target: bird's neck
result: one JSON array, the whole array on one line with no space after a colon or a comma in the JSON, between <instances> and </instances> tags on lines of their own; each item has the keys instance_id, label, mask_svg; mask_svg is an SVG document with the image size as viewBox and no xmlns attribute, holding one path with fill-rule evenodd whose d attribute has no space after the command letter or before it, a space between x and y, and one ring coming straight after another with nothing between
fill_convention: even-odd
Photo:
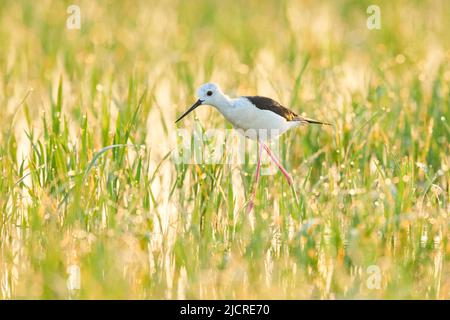
<instances>
[{"instance_id":1,"label":"bird's neck","mask_svg":"<svg viewBox=\"0 0 450 320\"><path fill-rule=\"evenodd\" d=\"M217 97L212 105L214 107L220 112L226 116L227 114L233 107L232 99L227 96L228 95L223 94Z\"/></svg>"}]
</instances>

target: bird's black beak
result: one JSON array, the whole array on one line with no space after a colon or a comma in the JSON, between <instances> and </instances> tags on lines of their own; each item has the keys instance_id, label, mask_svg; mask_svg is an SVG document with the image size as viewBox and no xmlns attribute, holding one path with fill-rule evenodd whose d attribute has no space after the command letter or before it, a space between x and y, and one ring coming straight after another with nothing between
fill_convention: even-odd
<instances>
[{"instance_id":1,"label":"bird's black beak","mask_svg":"<svg viewBox=\"0 0 450 320\"><path fill-rule=\"evenodd\" d=\"M199 106L203 103L203 100L200 99L192 105L183 115L178 118L175 122L176 123L180 121L182 119L188 114Z\"/></svg>"}]
</instances>

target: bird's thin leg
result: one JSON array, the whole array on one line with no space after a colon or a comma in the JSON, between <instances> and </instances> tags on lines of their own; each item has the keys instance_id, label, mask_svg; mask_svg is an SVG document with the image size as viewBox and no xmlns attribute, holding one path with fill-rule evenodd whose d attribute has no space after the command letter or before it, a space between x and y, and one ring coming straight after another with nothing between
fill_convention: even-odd
<instances>
[{"instance_id":1,"label":"bird's thin leg","mask_svg":"<svg viewBox=\"0 0 450 320\"><path fill-rule=\"evenodd\" d=\"M263 144L264 148L273 161L278 167L285 177L290 185L292 185L293 181L286 169L282 166L281 162L272 152L269 147L265 144Z\"/></svg>"},{"instance_id":2,"label":"bird's thin leg","mask_svg":"<svg viewBox=\"0 0 450 320\"><path fill-rule=\"evenodd\" d=\"M262 155L263 145L262 143L259 143L259 148L257 164L255 177L253 190L249 204L247 212L250 213L254 206L254 201L256 194L258 184L260 175L261 159Z\"/></svg>"}]
</instances>

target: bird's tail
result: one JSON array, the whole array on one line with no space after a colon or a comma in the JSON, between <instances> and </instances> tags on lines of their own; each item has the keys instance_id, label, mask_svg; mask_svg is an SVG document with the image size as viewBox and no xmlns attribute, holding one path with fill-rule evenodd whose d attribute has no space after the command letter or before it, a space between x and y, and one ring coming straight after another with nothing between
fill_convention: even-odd
<instances>
[{"instance_id":1,"label":"bird's tail","mask_svg":"<svg viewBox=\"0 0 450 320\"><path fill-rule=\"evenodd\" d=\"M319 121L317 120L299 116L296 120L301 122L303 124L314 124L327 125L331 126L332 125L331 123Z\"/></svg>"}]
</instances>

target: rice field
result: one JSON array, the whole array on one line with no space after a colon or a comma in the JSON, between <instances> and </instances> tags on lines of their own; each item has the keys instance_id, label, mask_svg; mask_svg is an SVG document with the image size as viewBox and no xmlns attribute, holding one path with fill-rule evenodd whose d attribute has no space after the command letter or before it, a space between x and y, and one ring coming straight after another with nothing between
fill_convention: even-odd
<instances>
[{"instance_id":1,"label":"rice field","mask_svg":"<svg viewBox=\"0 0 450 320\"><path fill-rule=\"evenodd\" d=\"M450 299L450 203L450 3L444 0L412 1L377 1L381 19L379 29L368 29L371 1L340 0L336 1L228 1L194 0L111 1L1 0L0 13L0 299ZM257 145L249 140L244 161L181 161L176 157L185 142L212 129L228 133L231 127L215 109L203 106L175 126L174 120L196 100L195 88L212 80L231 96L257 94L272 97L300 114L332 123L332 127L309 126L290 131L278 140L280 158L293 175L294 185L291 189L279 172L265 160L253 212L246 212L253 186ZM208 157L213 139L199 144L197 151ZM229 138L220 160L230 155L234 140ZM80 29L73 24L78 13Z\"/></svg>"}]
</instances>

